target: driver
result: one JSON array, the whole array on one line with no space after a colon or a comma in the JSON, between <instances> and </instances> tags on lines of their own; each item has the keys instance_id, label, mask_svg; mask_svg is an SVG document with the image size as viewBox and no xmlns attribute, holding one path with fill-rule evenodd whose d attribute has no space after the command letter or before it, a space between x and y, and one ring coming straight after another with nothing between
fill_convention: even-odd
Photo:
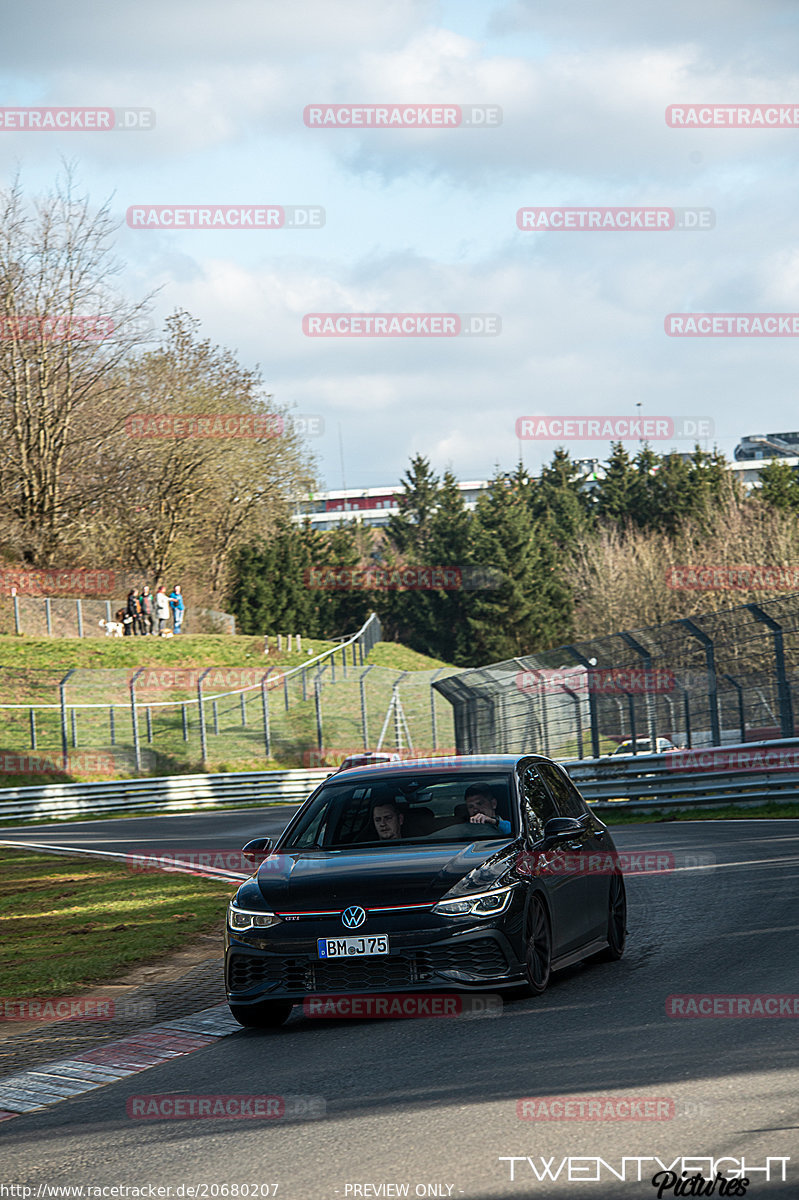
<instances>
[{"instance_id":1,"label":"driver","mask_svg":"<svg viewBox=\"0 0 799 1200\"><path fill-rule=\"evenodd\" d=\"M501 818L496 814L497 800L487 787L483 785L475 784L467 788L464 797L470 823L482 824L487 823L495 826L502 835L510 835L511 831L510 822Z\"/></svg>"},{"instance_id":2,"label":"driver","mask_svg":"<svg viewBox=\"0 0 799 1200\"><path fill-rule=\"evenodd\" d=\"M401 828L404 820L404 816L393 799L377 800L372 806L371 815L375 829L380 840L400 839L401 835Z\"/></svg>"}]
</instances>

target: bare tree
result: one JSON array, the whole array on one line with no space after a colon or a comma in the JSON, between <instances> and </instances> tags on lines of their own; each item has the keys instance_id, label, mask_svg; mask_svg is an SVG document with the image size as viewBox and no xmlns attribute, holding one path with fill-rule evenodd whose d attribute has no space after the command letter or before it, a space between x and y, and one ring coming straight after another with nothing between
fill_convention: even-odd
<instances>
[{"instance_id":1,"label":"bare tree","mask_svg":"<svg viewBox=\"0 0 799 1200\"><path fill-rule=\"evenodd\" d=\"M110 242L115 225L107 203L95 212L86 196L76 194L72 170L68 166L52 194L28 203L17 178L8 190L0 192L0 518L9 547L24 561L46 566L79 543L87 511L97 504L108 482L90 467L105 437L113 433L122 392L121 365L142 338L150 296L138 303L126 302L111 285L122 266L111 256Z\"/></svg>"}]
</instances>

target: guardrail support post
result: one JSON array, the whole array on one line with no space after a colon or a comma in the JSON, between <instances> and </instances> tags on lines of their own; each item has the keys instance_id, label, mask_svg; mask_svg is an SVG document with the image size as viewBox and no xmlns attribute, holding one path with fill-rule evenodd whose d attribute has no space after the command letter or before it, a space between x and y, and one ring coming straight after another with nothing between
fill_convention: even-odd
<instances>
[{"instance_id":1,"label":"guardrail support post","mask_svg":"<svg viewBox=\"0 0 799 1200\"><path fill-rule=\"evenodd\" d=\"M790 688L786 672L784 650L782 626L757 604L747 604L747 608L757 620L765 624L773 634L775 663L780 714L781 733L783 738L791 738L795 737L792 703Z\"/></svg>"},{"instance_id":2,"label":"guardrail support post","mask_svg":"<svg viewBox=\"0 0 799 1200\"><path fill-rule=\"evenodd\" d=\"M709 635L691 620L686 617L679 621L704 648L708 675L708 698L710 714L712 745L721 745L721 739L714 648L714 644Z\"/></svg>"}]
</instances>

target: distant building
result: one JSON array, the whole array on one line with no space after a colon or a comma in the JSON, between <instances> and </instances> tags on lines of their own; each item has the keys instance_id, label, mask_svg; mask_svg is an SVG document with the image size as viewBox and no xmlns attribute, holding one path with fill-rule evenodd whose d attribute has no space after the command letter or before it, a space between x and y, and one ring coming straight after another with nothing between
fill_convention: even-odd
<instances>
[{"instance_id":1,"label":"distant building","mask_svg":"<svg viewBox=\"0 0 799 1200\"><path fill-rule=\"evenodd\" d=\"M734 457L737 462L768 459L787 458L799 456L799 432L776 433L749 435L744 436L734 450Z\"/></svg>"},{"instance_id":2,"label":"distant building","mask_svg":"<svg viewBox=\"0 0 799 1200\"><path fill-rule=\"evenodd\" d=\"M295 501L294 522L301 524L307 519L314 530L323 531L334 529L340 523L359 518L368 527L381 527L386 525L390 516L399 512L398 500L403 493L402 486L386 486L364 489L331 490L313 494ZM598 459L588 459L575 461L585 487L591 490L606 472ZM459 482L456 486L463 496L466 510L474 510L479 495L488 491L490 480Z\"/></svg>"}]
</instances>

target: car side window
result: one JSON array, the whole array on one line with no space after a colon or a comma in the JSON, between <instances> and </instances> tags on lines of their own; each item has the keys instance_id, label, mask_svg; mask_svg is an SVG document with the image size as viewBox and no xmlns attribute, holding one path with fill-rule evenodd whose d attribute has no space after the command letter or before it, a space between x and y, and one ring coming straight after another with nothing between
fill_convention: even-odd
<instances>
[{"instance_id":1,"label":"car side window","mask_svg":"<svg viewBox=\"0 0 799 1200\"><path fill-rule=\"evenodd\" d=\"M560 815L579 819L585 815L585 808L579 794L564 772L556 766L548 763L540 763L539 768L553 795Z\"/></svg>"},{"instance_id":2,"label":"car side window","mask_svg":"<svg viewBox=\"0 0 799 1200\"><path fill-rule=\"evenodd\" d=\"M544 837L544 826L549 819L558 815L557 811L536 767L529 767L524 773L521 780L522 804L526 824L533 839L538 840Z\"/></svg>"}]
</instances>

